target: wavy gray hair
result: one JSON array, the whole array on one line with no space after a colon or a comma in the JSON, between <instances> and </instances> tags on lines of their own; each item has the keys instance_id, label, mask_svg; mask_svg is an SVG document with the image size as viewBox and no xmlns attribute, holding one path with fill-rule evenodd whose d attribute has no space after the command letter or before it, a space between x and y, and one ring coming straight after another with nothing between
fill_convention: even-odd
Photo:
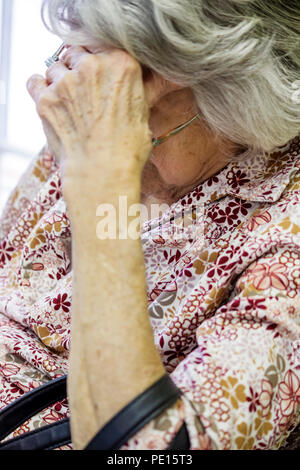
<instances>
[{"instance_id":1,"label":"wavy gray hair","mask_svg":"<svg viewBox=\"0 0 300 470\"><path fill-rule=\"evenodd\" d=\"M299 84L300 72L300 0L272 0L63 0L44 0L43 17L47 27L69 44L86 46L105 45L126 50L143 65L159 73L169 80L192 89L198 107L203 118L213 131L250 150L268 152L284 145L300 132L300 108L298 100L294 100L295 92L295 82Z\"/></svg>"}]
</instances>

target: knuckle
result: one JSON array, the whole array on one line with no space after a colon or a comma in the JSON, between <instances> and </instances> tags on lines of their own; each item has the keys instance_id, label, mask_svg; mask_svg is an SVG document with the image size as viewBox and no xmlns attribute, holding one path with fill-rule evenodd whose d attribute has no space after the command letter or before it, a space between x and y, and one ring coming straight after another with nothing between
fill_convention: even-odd
<instances>
[{"instance_id":1,"label":"knuckle","mask_svg":"<svg viewBox=\"0 0 300 470\"><path fill-rule=\"evenodd\" d=\"M68 63L72 63L75 58L79 53L81 49L80 47L76 46L72 46L63 54L61 58L62 62Z\"/></svg>"},{"instance_id":2,"label":"knuckle","mask_svg":"<svg viewBox=\"0 0 300 470\"><path fill-rule=\"evenodd\" d=\"M99 68L99 62L98 58L94 55L93 54L89 54L83 56L80 61L79 68L81 71L88 72L93 71Z\"/></svg>"},{"instance_id":3,"label":"knuckle","mask_svg":"<svg viewBox=\"0 0 300 470\"><path fill-rule=\"evenodd\" d=\"M135 71L139 69L139 63L132 57L130 55L126 54L124 58L125 64L128 69L131 70Z\"/></svg>"},{"instance_id":4,"label":"knuckle","mask_svg":"<svg viewBox=\"0 0 300 470\"><path fill-rule=\"evenodd\" d=\"M140 72L141 68L139 64L136 59L135 59L127 53L122 51L117 51L119 52L115 54L114 60L116 64L123 73L127 74L134 75Z\"/></svg>"},{"instance_id":5,"label":"knuckle","mask_svg":"<svg viewBox=\"0 0 300 470\"><path fill-rule=\"evenodd\" d=\"M137 61L133 60L132 60L127 63L126 68L127 71L132 74L137 74L141 72L141 69Z\"/></svg>"},{"instance_id":6,"label":"knuckle","mask_svg":"<svg viewBox=\"0 0 300 470\"><path fill-rule=\"evenodd\" d=\"M117 50L116 52L115 50L115 55L116 59L123 63L123 65L127 66L129 68L137 68L138 66L138 62L130 55L126 52L125 51Z\"/></svg>"},{"instance_id":7,"label":"knuckle","mask_svg":"<svg viewBox=\"0 0 300 470\"><path fill-rule=\"evenodd\" d=\"M77 48L76 46L72 46L70 47L64 51L64 52L61 57L62 60L66 60L64 59L68 58L76 52Z\"/></svg>"}]
</instances>

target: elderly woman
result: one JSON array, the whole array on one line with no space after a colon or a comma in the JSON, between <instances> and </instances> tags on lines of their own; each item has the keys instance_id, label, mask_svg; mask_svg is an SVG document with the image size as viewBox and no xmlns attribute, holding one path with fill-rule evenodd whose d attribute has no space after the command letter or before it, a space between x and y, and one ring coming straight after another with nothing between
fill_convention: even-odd
<instances>
[{"instance_id":1,"label":"elderly woman","mask_svg":"<svg viewBox=\"0 0 300 470\"><path fill-rule=\"evenodd\" d=\"M300 109L299 104L300 50L300 5L298 0L288 2L257 0L231 0L220 2L205 0L79 0L47 0L45 4L51 29L69 45L60 60L49 68L45 77L33 76L27 84L44 127L48 145L33 164L13 194L2 217L0 325L2 407L41 384L67 373L73 447L83 449L105 424L167 373L183 394L122 445L124 449L167 449L184 422L192 449L278 449L299 422L300 386L300 212L297 205L300 197ZM39 414L14 432L14 436L68 416L69 409L65 400ZM138 207L144 218L139 237L126 229L136 222Z\"/></svg>"}]
</instances>

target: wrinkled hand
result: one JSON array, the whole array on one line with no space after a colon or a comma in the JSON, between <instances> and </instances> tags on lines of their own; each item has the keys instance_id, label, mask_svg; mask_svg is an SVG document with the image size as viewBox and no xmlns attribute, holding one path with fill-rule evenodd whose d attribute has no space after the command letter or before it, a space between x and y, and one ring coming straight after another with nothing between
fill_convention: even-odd
<instances>
[{"instance_id":1,"label":"wrinkled hand","mask_svg":"<svg viewBox=\"0 0 300 470\"><path fill-rule=\"evenodd\" d=\"M42 121L50 150L62 161L63 173L66 178L89 178L94 174L108 175L124 171L141 170L151 150L151 135L148 124L149 118L149 107L143 83L142 70L138 62L127 53L117 49L107 50L93 55L82 47L70 47L59 62L51 66L47 71L45 78L39 75L32 76L27 83L28 90L36 104L38 113Z\"/></svg>"}]
</instances>

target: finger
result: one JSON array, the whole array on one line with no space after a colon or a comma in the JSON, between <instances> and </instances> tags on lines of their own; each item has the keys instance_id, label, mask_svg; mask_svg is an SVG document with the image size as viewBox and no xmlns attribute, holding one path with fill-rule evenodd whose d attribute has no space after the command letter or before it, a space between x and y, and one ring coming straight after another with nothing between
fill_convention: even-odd
<instances>
[{"instance_id":1,"label":"finger","mask_svg":"<svg viewBox=\"0 0 300 470\"><path fill-rule=\"evenodd\" d=\"M29 93L33 99L36 103L38 102L42 94L44 93L48 86L44 77L40 75L32 75L27 82L27 89Z\"/></svg>"},{"instance_id":2,"label":"finger","mask_svg":"<svg viewBox=\"0 0 300 470\"><path fill-rule=\"evenodd\" d=\"M82 47L77 46L75 47L71 47L65 52L61 58L61 60L65 65L67 67L71 69L77 68L75 67L79 65L79 64L83 57L85 57L90 54L87 50Z\"/></svg>"},{"instance_id":3,"label":"finger","mask_svg":"<svg viewBox=\"0 0 300 470\"><path fill-rule=\"evenodd\" d=\"M46 80L48 84L49 85L58 81L67 73L69 72L69 69L63 63L59 61L52 65L46 72Z\"/></svg>"}]
</instances>

